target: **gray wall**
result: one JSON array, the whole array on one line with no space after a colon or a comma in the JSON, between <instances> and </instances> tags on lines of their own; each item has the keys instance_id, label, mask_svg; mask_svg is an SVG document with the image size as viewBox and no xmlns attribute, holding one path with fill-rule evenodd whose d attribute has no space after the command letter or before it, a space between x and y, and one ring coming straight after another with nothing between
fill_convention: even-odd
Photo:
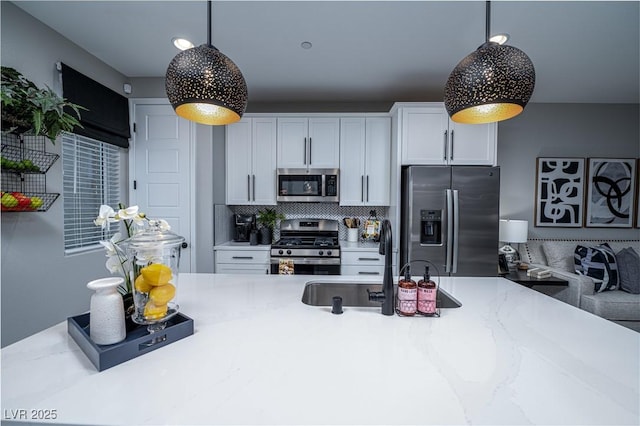
<instances>
[{"instance_id":1,"label":"gray wall","mask_svg":"<svg viewBox=\"0 0 640 426\"><path fill-rule=\"evenodd\" d=\"M638 104L627 105L613 104L530 104L520 116L499 123L498 134L498 163L501 167L501 218L529 220L530 237L576 238L640 238L640 229L591 228L562 228L534 227L534 210L536 157L579 157L640 158L640 113Z\"/></svg>"},{"instance_id":2,"label":"gray wall","mask_svg":"<svg viewBox=\"0 0 640 426\"><path fill-rule=\"evenodd\" d=\"M87 281L109 275L104 265L105 256L103 251L71 256L64 256L63 235L63 201L61 195L47 212L27 213L1 213L1 308L2 334L1 345L5 346L19 339L87 310L89 305L90 292L86 287ZM60 88L55 62L61 61L120 93L127 78L8 2L1 1L1 64L15 68L40 87L46 84L55 90ZM47 191L62 194L62 161L60 158L47 173ZM46 150L61 154L59 141L55 146L47 142Z\"/></svg>"}]
</instances>

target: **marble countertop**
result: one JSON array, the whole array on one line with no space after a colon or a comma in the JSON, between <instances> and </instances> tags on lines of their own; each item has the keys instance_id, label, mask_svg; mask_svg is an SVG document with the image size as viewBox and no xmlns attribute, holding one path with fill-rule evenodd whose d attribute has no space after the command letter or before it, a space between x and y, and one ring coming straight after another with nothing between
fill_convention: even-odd
<instances>
[{"instance_id":1,"label":"marble countertop","mask_svg":"<svg viewBox=\"0 0 640 426\"><path fill-rule=\"evenodd\" d=\"M309 307L300 301L305 282L320 279L316 276L181 274L178 292L181 311L195 320L194 335L99 373L67 334L64 322L2 349L2 419L16 418L21 409L29 421L42 410L55 410L57 422L71 424L501 424L638 424L640 420L640 334L501 278L441 278L440 286L464 304L460 309L443 309L440 318L382 316L379 309L345 307L343 315L331 315L329 307ZM320 280L363 280L358 277L331 276Z\"/></svg>"}]
</instances>

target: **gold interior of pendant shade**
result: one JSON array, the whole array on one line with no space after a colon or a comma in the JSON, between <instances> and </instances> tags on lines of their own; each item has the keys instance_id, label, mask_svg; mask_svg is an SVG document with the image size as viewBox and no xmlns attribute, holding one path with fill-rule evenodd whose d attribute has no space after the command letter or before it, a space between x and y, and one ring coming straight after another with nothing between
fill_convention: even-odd
<instances>
[{"instance_id":1,"label":"gold interior of pendant shade","mask_svg":"<svg viewBox=\"0 0 640 426\"><path fill-rule=\"evenodd\" d=\"M455 122L466 124L483 124L505 120L513 117L519 114L523 111L523 106L511 103L496 103L481 105L464 109L452 115L451 119Z\"/></svg>"},{"instance_id":2,"label":"gold interior of pendant shade","mask_svg":"<svg viewBox=\"0 0 640 426\"><path fill-rule=\"evenodd\" d=\"M224 107L207 103L185 103L175 108L176 114L188 120L203 124L212 125L224 125L233 123L238 121L242 117L237 113Z\"/></svg>"}]
</instances>

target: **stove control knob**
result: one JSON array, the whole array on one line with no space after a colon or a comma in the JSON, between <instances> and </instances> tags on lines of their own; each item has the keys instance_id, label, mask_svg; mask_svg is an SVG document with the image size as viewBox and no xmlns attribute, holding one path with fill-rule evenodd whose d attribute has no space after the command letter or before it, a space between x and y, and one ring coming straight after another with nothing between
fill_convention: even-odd
<instances>
[{"instance_id":1,"label":"stove control knob","mask_svg":"<svg viewBox=\"0 0 640 426\"><path fill-rule=\"evenodd\" d=\"M327 251L327 255L330 256L331 256L332 252L331 251Z\"/></svg>"},{"instance_id":2,"label":"stove control knob","mask_svg":"<svg viewBox=\"0 0 640 426\"><path fill-rule=\"evenodd\" d=\"M319 256L322 256L324 253L321 249L318 253Z\"/></svg>"},{"instance_id":3,"label":"stove control knob","mask_svg":"<svg viewBox=\"0 0 640 426\"><path fill-rule=\"evenodd\" d=\"M281 255L284 253L282 249L281 249L277 252Z\"/></svg>"},{"instance_id":4,"label":"stove control knob","mask_svg":"<svg viewBox=\"0 0 640 426\"><path fill-rule=\"evenodd\" d=\"M286 251L287 255L291 255L291 250L288 250Z\"/></svg>"}]
</instances>

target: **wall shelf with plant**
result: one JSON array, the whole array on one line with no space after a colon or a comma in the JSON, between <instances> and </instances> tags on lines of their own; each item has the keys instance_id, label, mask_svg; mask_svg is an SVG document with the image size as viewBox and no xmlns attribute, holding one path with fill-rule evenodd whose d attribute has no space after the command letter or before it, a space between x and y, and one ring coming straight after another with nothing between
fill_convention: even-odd
<instances>
[{"instance_id":1,"label":"wall shelf with plant","mask_svg":"<svg viewBox=\"0 0 640 426\"><path fill-rule=\"evenodd\" d=\"M45 145L47 139L54 144L58 136L65 131L71 132L77 126L81 127L80 120L80 111L83 107L69 102L59 96L50 88L40 89L15 69L2 66L0 90L2 109L1 113L2 139L0 160L2 172L1 186L2 192L0 204L3 212L47 211L60 194L46 192L46 173L59 157L59 155L46 152Z\"/></svg>"}]
</instances>

